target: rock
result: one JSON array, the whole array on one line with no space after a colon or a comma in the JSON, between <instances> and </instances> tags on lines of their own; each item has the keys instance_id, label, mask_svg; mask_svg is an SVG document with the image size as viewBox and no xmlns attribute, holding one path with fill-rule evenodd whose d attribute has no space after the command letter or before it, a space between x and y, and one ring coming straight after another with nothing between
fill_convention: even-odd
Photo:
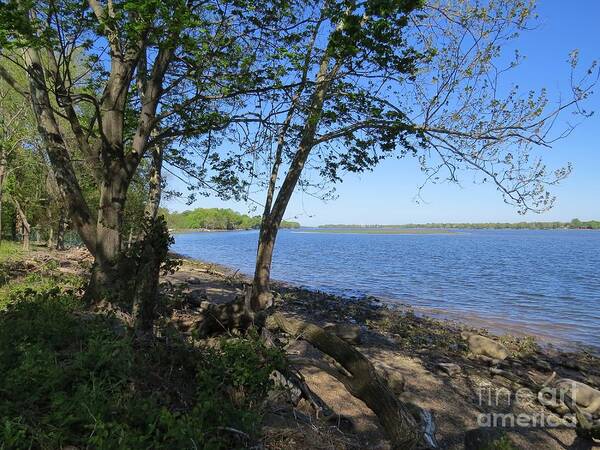
<instances>
[{"instance_id":1,"label":"rock","mask_svg":"<svg viewBox=\"0 0 600 450\"><path fill-rule=\"evenodd\" d=\"M582 410L584 412L594 416L600 415L600 391L584 383L565 378L557 380L554 387L568 394L573 400Z\"/></svg>"},{"instance_id":2,"label":"rock","mask_svg":"<svg viewBox=\"0 0 600 450\"><path fill-rule=\"evenodd\" d=\"M596 388L600 387L600 377L592 374L593 375L587 375L586 379L586 383Z\"/></svg>"},{"instance_id":3,"label":"rock","mask_svg":"<svg viewBox=\"0 0 600 450\"><path fill-rule=\"evenodd\" d=\"M392 368L382 363L376 362L374 366L379 376L385 380L390 388L394 394L399 395L403 393L405 389L405 379L403 375Z\"/></svg>"},{"instance_id":4,"label":"rock","mask_svg":"<svg viewBox=\"0 0 600 450\"><path fill-rule=\"evenodd\" d=\"M550 363L548 361L540 359L540 358L535 357L534 356L533 361L536 367L542 370L548 371L552 371L552 367Z\"/></svg>"},{"instance_id":5,"label":"rock","mask_svg":"<svg viewBox=\"0 0 600 450\"><path fill-rule=\"evenodd\" d=\"M489 357L493 359L504 360L510 355L506 347L502 344L484 336L467 333L462 333L463 338L466 339L470 352L476 355L481 355Z\"/></svg>"},{"instance_id":6,"label":"rock","mask_svg":"<svg viewBox=\"0 0 600 450\"><path fill-rule=\"evenodd\" d=\"M444 372L449 376L453 376L457 375L462 372L462 368L458 365L454 363L438 363L436 367L440 370Z\"/></svg>"},{"instance_id":7,"label":"rock","mask_svg":"<svg viewBox=\"0 0 600 450\"><path fill-rule=\"evenodd\" d=\"M488 365L489 366L496 366L500 365L502 361L498 359L491 358L487 356L483 355L473 355L469 356L469 359L476 360L484 363Z\"/></svg>"},{"instance_id":8,"label":"rock","mask_svg":"<svg viewBox=\"0 0 600 450\"><path fill-rule=\"evenodd\" d=\"M360 326L352 324L337 324L327 323L323 328L327 331L337 336L343 340L349 343L354 344L360 344L362 336L362 331Z\"/></svg>"}]
</instances>

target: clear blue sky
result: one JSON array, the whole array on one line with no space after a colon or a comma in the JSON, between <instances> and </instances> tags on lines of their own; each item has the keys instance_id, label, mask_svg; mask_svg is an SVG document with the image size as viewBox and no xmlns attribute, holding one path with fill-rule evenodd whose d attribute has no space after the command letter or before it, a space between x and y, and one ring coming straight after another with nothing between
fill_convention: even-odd
<instances>
[{"instance_id":1,"label":"clear blue sky","mask_svg":"<svg viewBox=\"0 0 600 450\"><path fill-rule=\"evenodd\" d=\"M336 200L324 202L299 192L295 192L285 218L298 220L304 225L315 225L327 223L380 224L392 224L438 222L479 222L555 220L568 221L576 217L583 219L600 219L600 85L586 106L597 113L582 124L567 138L558 142L543 157L549 167L558 167L570 162L574 165L571 176L553 190L557 197L554 208L546 213L519 215L514 208L504 203L499 193L491 186L471 183L469 174L464 175L460 186L451 184L427 185L421 193L424 202L414 202L418 186L424 181L415 159L389 160L379 165L370 173L349 176L336 187L338 196ZM524 89L547 87L552 99L560 92L567 93L570 69L566 61L570 50L579 49L582 68L600 56L600 34L597 29L600 18L600 0L580 0L573 2L554 0L540 0L538 5L539 27L521 35L514 44L526 58L518 68L510 73L510 80ZM248 212L249 206L243 203L225 202L212 198L201 198L189 208L183 200L166 201L165 206L174 211L198 207L229 207L241 212Z\"/></svg>"}]
</instances>

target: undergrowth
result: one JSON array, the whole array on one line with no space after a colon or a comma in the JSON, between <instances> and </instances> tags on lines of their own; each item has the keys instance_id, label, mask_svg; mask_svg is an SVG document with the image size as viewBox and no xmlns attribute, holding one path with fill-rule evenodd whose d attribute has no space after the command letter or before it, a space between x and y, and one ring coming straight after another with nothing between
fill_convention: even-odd
<instances>
[{"instance_id":1,"label":"undergrowth","mask_svg":"<svg viewBox=\"0 0 600 450\"><path fill-rule=\"evenodd\" d=\"M215 349L198 349L176 335L141 344L117 324L115 317L85 311L73 287L62 285L54 280L30 280L0 293L0 388L0 449L53 449L74 446L80 449L230 449L247 447L257 438L263 401L270 387L269 374L284 363L282 356L273 350L266 349L254 335L225 340Z\"/></svg>"}]
</instances>

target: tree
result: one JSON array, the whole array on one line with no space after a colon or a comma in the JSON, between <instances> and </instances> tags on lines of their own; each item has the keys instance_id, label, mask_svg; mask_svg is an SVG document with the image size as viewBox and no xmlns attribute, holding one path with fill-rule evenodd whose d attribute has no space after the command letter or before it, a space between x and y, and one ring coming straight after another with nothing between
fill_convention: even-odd
<instances>
[{"instance_id":1,"label":"tree","mask_svg":"<svg viewBox=\"0 0 600 450\"><path fill-rule=\"evenodd\" d=\"M238 167L249 167L246 183L257 183L266 189L253 285L252 304L254 309L265 308L271 301L269 282L273 251L279 227L292 194L297 187L322 189L327 183L341 181L344 173L371 170L382 158L412 156L418 158L427 182L458 181L460 172L474 170L478 181L494 184L507 202L516 205L521 212L544 210L552 206L553 198L547 189L569 175L570 166L550 171L536 154L570 133L572 126L556 131L557 115L568 110L585 117L588 113L580 107L597 80L594 64L579 81L573 81L568 101L550 106L546 91L521 93L517 87L503 82L503 76L520 62L520 55L502 65L501 49L528 26L534 14L533 3L528 1L495 0L481 4L473 0L416 2L391 0L359 2L313 2L306 8L294 28L297 41L292 45L282 46L274 53L289 87L260 97L261 125L239 132L239 151L231 150L224 159L235 160ZM574 53L570 61L575 72L578 57ZM316 172L317 181L306 172Z\"/></svg>"},{"instance_id":2,"label":"tree","mask_svg":"<svg viewBox=\"0 0 600 450\"><path fill-rule=\"evenodd\" d=\"M184 144L209 130L222 128L230 121L243 93L268 80L255 64L259 52L262 29L277 20L286 10L285 2L269 2L249 8L244 2L203 2L178 0L100 1L77 2L68 0L32 2L24 0L0 4L2 62L0 77L17 92L31 101L41 137L72 223L96 261L87 293L89 298L96 299L116 291L123 238L123 218L128 191L142 161L152 149L163 148L177 138ZM89 204L82 186L84 180L73 164L79 159L83 161L99 194L97 206ZM4 68L9 63L21 68L27 73L28 85L23 85ZM60 125L63 120L68 130Z\"/></svg>"},{"instance_id":3,"label":"tree","mask_svg":"<svg viewBox=\"0 0 600 450\"><path fill-rule=\"evenodd\" d=\"M375 163L399 144L411 148L407 138L414 130L402 110L389 107L376 95L369 95L370 91L386 88L393 77L412 77L416 68L415 62L425 56L406 43L403 31L413 10L420 6L420 1L368 1L364 2L315 2L309 12L310 19L301 39L292 50L280 49L281 65L288 68L284 76L295 80L295 87L279 95L272 96L269 117L263 125L274 141L274 151L268 148L270 171L261 223L251 303L254 310L269 306L271 299L269 286L271 262L277 233L292 193L300 181L305 166L311 155L315 155L320 164L320 174L331 181L339 180L338 170L362 171ZM332 148L333 141L343 141L344 152ZM287 163L287 170L277 191L277 182Z\"/></svg>"},{"instance_id":4,"label":"tree","mask_svg":"<svg viewBox=\"0 0 600 450\"><path fill-rule=\"evenodd\" d=\"M0 79L0 236L2 236L2 205L4 198L4 188L6 180L14 169L14 161L17 154L25 145L31 145L35 138L34 123L35 121L31 113L30 107L27 101L16 93L13 89Z\"/></svg>"}]
</instances>

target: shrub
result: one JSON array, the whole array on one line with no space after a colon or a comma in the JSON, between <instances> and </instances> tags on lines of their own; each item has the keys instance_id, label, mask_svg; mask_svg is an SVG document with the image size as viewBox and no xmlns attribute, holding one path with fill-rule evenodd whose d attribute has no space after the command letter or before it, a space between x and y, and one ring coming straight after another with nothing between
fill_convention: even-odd
<instances>
[{"instance_id":1,"label":"shrub","mask_svg":"<svg viewBox=\"0 0 600 450\"><path fill-rule=\"evenodd\" d=\"M281 356L266 348L253 336L223 341L217 350L200 350L175 337L141 344L124 332L113 317L86 312L71 290L44 285L35 289L27 288L10 290L5 300L6 308L0 312L0 408L0 449L53 449L71 445L81 448L106 449L189 448L226 449L243 447L256 435L263 400L269 387L269 373L282 364Z\"/></svg>"}]
</instances>

